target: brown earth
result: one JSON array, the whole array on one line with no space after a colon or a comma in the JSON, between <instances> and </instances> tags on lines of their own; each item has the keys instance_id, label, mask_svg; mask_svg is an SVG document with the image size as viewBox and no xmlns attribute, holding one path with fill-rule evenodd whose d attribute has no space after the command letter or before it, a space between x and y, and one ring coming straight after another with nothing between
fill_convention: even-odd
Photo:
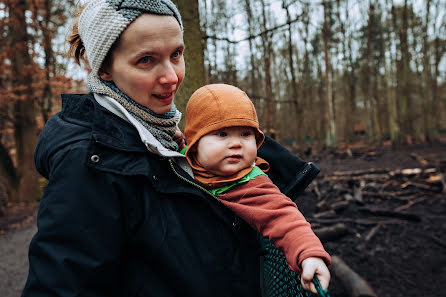
<instances>
[{"instance_id":1,"label":"brown earth","mask_svg":"<svg viewBox=\"0 0 446 297\"><path fill-rule=\"evenodd\" d=\"M315 229L332 225L337 222L345 223L349 232L341 237L323 243L329 253L341 257L343 261L367 281L379 297L398 297L443 296L446 288L446 206L446 194L438 183L433 184L426 182L431 176L437 176L441 165L440 161L446 161L446 143L438 143L431 145L414 145L394 151L389 147L371 148L359 147L341 150L325 151L305 156L305 160L312 161L321 168L321 173L296 203ZM30 228L35 225L35 217L38 204L10 206L5 214L0 217L0 237L3 249L27 251L27 246L15 247L7 247L9 236L22 233L26 235L25 240L19 241L28 243L33 233ZM333 275L329 290L331 297L349 296L342 281ZM16 279L8 280L7 285L14 286L23 282L28 269L20 265L15 269ZM407 168L421 168L421 173L404 175L399 170ZM328 212L338 201L349 201L344 207L337 209L335 214ZM376 209L389 211L394 211L396 215L392 216L387 213L378 215L366 210ZM6 263L0 263L0 270L7 271L5 267ZM356 200L359 188L362 195L360 200ZM15 261L8 261L8 275L11 269L10 265ZM0 288L0 292L7 293L9 288ZM319 216L323 212L327 212L327 216Z\"/></svg>"},{"instance_id":2,"label":"brown earth","mask_svg":"<svg viewBox=\"0 0 446 297\"><path fill-rule=\"evenodd\" d=\"M330 254L339 256L350 267L367 281L379 297L397 297L444 296L446 287L446 192L438 181L440 167L445 177L446 143L437 143L432 145L412 145L394 152L390 147L370 148L353 148L349 150L327 151L307 157L321 168L321 173L297 202L300 209L311 223L314 229L331 225L337 222L345 223L349 232L344 236L324 243L325 247ZM342 281L333 275L329 290L331 297L349 296ZM404 174L397 170L420 168L421 172L410 174ZM335 202L345 206L336 210L335 214L327 212ZM361 200L354 200L359 188L362 193ZM317 216L325 210L326 216ZM377 209L382 212L372 211Z\"/></svg>"}]
</instances>

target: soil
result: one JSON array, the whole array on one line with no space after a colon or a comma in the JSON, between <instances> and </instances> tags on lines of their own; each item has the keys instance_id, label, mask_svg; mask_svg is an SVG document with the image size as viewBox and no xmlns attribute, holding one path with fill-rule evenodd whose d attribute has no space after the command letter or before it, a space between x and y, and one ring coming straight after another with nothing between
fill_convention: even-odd
<instances>
[{"instance_id":1,"label":"soil","mask_svg":"<svg viewBox=\"0 0 446 297\"><path fill-rule=\"evenodd\" d=\"M321 173L296 203L315 229L332 225L338 222L345 223L348 233L333 240L324 242L324 246L331 255L339 256L348 266L365 280L379 297L444 296L446 287L446 191L437 180L441 169L445 177L446 143L414 145L395 151L390 147L370 148L354 148L332 151L327 151L307 157L321 168ZM333 272L329 290L331 297L350 296L342 281ZM343 208L328 212L338 201L348 201ZM362 193L361 200L354 200L359 188ZM400 169L422 169L418 171L408 172ZM381 212L372 212L377 209Z\"/></svg>"},{"instance_id":2,"label":"soil","mask_svg":"<svg viewBox=\"0 0 446 297\"><path fill-rule=\"evenodd\" d=\"M315 229L332 225L338 222L344 223L349 231L345 235L323 242L329 254L338 256L367 282L379 297L443 296L446 288L446 205L446 192L438 181L429 181L443 171L446 158L446 143L437 143L432 145L412 145L395 151L390 147L352 147L339 150L324 151L306 155L304 159L315 163L321 170L320 174L297 201L299 208ZM35 219L38 203L24 205L10 206L5 214L0 217L0 280L0 297L17 297L23 285L27 272L26 254L29 242L35 230ZM329 291L331 297L349 296L348 290L341 279L333 273ZM422 169L418 173L402 174L401 169L415 169ZM333 215L333 205L341 201L347 201L342 208L337 208ZM382 212L377 214L371 211L378 209Z\"/></svg>"}]
</instances>

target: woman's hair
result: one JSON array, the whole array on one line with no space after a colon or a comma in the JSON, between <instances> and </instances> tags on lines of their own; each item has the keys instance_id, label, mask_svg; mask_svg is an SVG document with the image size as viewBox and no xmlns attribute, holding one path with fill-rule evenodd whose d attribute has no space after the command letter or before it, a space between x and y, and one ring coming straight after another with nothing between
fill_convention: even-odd
<instances>
[{"instance_id":1,"label":"woman's hair","mask_svg":"<svg viewBox=\"0 0 446 297\"><path fill-rule=\"evenodd\" d=\"M68 34L67 38L68 44L69 42L69 47L67 51L66 56L70 58L74 58L76 63L80 66L82 62L88 65L88 61L86 55L86 50L82 41L79 34L78 27L79 22L79 18L82 12L86 5L85 3L83 6L79 7L74 11L74 15L75 19L71 27L71 33Z\"/></svg>"}]
</instances>

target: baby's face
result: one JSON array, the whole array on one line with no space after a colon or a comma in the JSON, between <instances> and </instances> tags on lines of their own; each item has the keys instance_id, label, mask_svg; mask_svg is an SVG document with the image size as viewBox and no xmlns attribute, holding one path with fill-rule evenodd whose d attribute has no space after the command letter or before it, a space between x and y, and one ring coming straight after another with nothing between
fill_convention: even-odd
<instances>
[{"instance_id":1,"label":"baby's face","mask_svg":"<svg viewBox=\"0 0 446 297\"><path fill-rule=\"evenodd\" d=\"M257 147L255 135L255 129L250 127L229 127L213 131L200 138L197 145L197 160L207 171L220 176L229 176L245 168L252 166L257 155Z\"/></svg>"}]
</instances>

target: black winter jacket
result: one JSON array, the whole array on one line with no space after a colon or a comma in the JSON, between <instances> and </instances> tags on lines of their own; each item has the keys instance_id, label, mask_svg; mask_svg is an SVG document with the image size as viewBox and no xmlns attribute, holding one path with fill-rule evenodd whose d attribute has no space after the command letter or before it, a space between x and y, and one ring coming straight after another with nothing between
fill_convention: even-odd
<instances>
[{"instance_id":1,"label":"black winter jacket","mask_svg":"<svg viewBox=\"0 0 446 297\"><path fill-rule=\"evenodd\" d=\"M35 153L35 160L38 171L49 180L38 210L38 231L32 240L29 250L29 275L22 297L57 296L83 297L142 296L165 297L169 296L238 297L260 296L260 252L256 232L227 209L171 160L149 153L141 141L136 129L125 121L104 109L89 95L63 95L62 111L50 119L41 133ZM270 162L271 168L270 177L287 194L294 195L303 190L315 174L310 165L292 155L277 143L268 138L258 154Z\"/></svg>"}]
</instances>

